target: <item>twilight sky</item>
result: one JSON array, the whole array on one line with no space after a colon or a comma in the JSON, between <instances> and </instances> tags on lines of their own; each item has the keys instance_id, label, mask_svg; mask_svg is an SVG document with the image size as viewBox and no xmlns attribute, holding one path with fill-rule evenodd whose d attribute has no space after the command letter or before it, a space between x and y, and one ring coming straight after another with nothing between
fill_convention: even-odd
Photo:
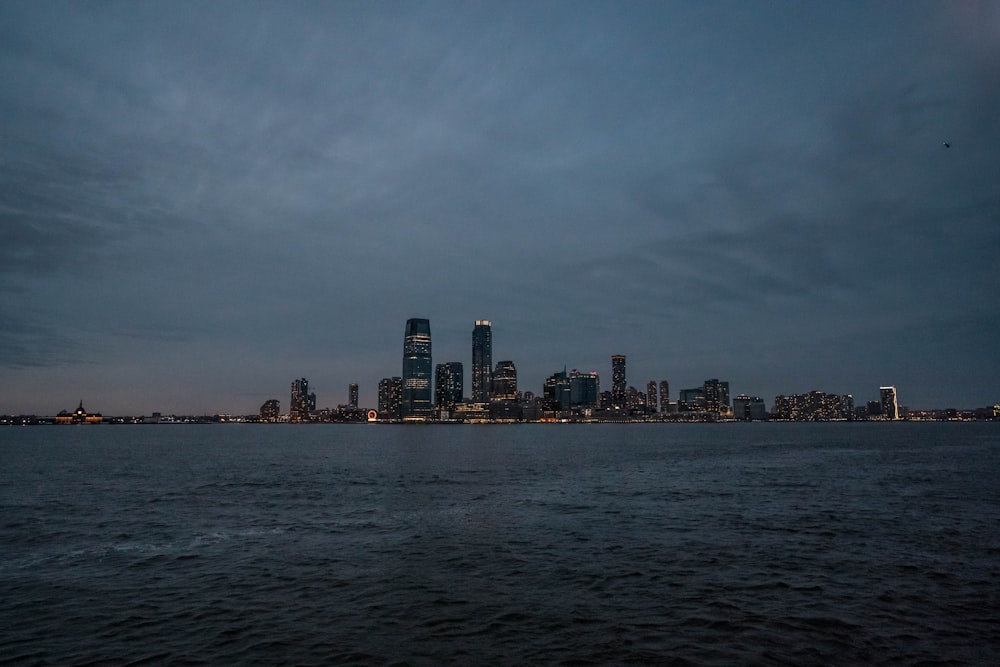
<instances>
[{"instance_id":1,"label":"twilight sky","mask_svg":"<svg viewBox=\"0 0 1000 667\"><path fill-rule=\"evenodd\" d=\"M630 385L668 379L672 393L716 376L772 405L774 395L820 390L874 400L880 384L896 384L901 404L913 407L976 407L1000 401L1000 9L996 2L814 3L790 2L42 2L0 2L0 413L54 414L78 403L105 414L256 412L263 400L277 397L286 411L291 379L307 376L322 408L346 402L348 383L359 382L363 406L375 406L378 379L400 373L405 319L427 316L433 329L434 362L462 361L469 392L473 320L493 320L494 361L514 359L522 390L540 391L544 377L564 367L598 371L609 389L611 354L627 354Z\"/></svg>"}]
</instances>

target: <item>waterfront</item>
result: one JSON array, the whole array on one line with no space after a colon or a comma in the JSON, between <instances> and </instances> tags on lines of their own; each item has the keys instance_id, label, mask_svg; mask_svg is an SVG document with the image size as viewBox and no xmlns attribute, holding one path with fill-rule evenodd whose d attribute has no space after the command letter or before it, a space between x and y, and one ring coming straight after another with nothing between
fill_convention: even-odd
<instances>
[{"instance_id":1,"label":"waterfront","mask_svg":"<svg viewBox=\"0 0 1000 667\"><path fill-rule=\"evenodd\" d=\"M0 429L0 591L0 662L12 664L119 664L137 661L218 664L662 663L691 664L915 663L990 664L1000 647L1000 488L1000 431L995 424L783 424L350 427L343 428L228 426Z\"/></svg>"}]
</instances>

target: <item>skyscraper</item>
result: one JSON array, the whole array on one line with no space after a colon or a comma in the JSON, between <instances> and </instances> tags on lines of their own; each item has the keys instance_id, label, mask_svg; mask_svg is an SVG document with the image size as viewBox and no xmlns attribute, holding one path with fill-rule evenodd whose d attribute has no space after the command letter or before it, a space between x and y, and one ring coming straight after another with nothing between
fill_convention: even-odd
<instances>
[{"instance_id":1,"label":"skyscraper","mask_svg":"<svg viewBox=\"0 0 1000 667\"><path fill-rule=\"evenodd\" d=\"M887 420L898 420L899 416L898 406L895 386L880 387L880 398L882 419Z\"/></svg>"},{"instance_id":2,"label":"skyscraper","mask_svg":"<svg viewBox=\"0 0 1000 667\"><path fill-rule=\"evenodd\" d=\"M355 383L351 383L349 386L349 397L348 406L352 408L357 408L359 399L359 386Z\"/></svg>"},{"instance_id":3,"label":"skyscraper","mask_svg":"<svg viewBox=\"0 0 1000 667\"><path fill-rule=\"evenodd\" d=\"M402 378L397 376L390 378L385 378L380 381L378 387L378 408L379 418L383 420L392 421L401 420L401 414Z\"/></svg>"},{"instance_id":4,"label":"skyscraper","mask_svg":"<svg viewBox=\"0 0 1000 667\"><path fill-rule=\"evenodd\" d=\"M489 401L492 383L492 345L491 322L487 320L476 320L472 336L472 401L477 402Z\"/></svg>"},{"instance_id":5,"label":"skyscraper","mask_svg":"<svg viewBox=\"0 0 1000 667\"><path fill-rule=\"evenodd\" d=\"M661 412L667 412L669 404L669 383L666 379L659 382L659 399Z\"/></svg>"},{"instance_id":6,"label":"skyscraper","mask_svg":"<svg viewBox=\"0 0 1000 667\"><path fill-rule=\"evenodd\" d=\"M500 400L511 401L517 400L518 389L517 386L517 372L513 361L507 360L497 362L495 371L493 375L493 381L492 398Z\"/></svg>"},{"instance_id":7,"label":"skyscraper","mask_svg":"<svg viewBox=\"0 0 1000 667\"><path fill-rule=\"evenodd\" d=\"M728 414L730 408L729 397L729 385L728 381L722 381L715 378L706 380L703 386L707 411L719 414Z\"/></svg>"},{"instance_id":8,"label":"skyscraper","mask_svg":"<svg viewBox=\"0 0 1000 667\"><path fill-rule=\"evenodd\" d=\"M574 369L570 374L570 407L575 408L588 408L595 409L600 407L600 381L599 376L596 372L582 373Z\"/></svg>"},{"instance_id":9,"label":"skyscraper","mask_svg":"<svg viewBox=\"0 0 1000 667\"><path fill-rule=\"evenodd\" d=\"M649 381L647 385L647 413L657 413L657 386L655 381Z\"/></svg>"},{"instance_id":10,"label":"skyscraper","mask_svg":"<svg viewBox=\"0 0 1000 667\"><path fill-rule=\"evenodd\" d=\"M462 402L464 386L464 371L462 362L449 362L436 365L435 390L435 404L438 411L452 411L458 403Z\"/></svg>"},{"instance_id":11,"label":"skyscraper","mask_svg":"<svg viewBox=\"0 0 1000 667\"><path fill-rule=\"evenodd\" d=\"M407 321L404 339L402 371L403 388L401 410L403 419L426 419L432 415L432 372L431 333L429 319L412 318Z\"/></svg>"},{"instance_id":12,"label":"skyscraper","mask_svg":"<svg viewBox=\"0 0 1000 667\"><path fill-rule=\"evenodd\" d=\"M290 421L295 422L307 421L309 419L310 407L310 397L308 385L308 380L305 378L295 379L291 384L291 394L289 414Z\"/></svg>"},{"instance_id":13,"label":"skyscraper","mask_svg":"<svg viewBox=\"0 0 1000 667\"><path fill-rule=\"evenodd\" d=\"M627 390L626 369L626 355L612 355L612 386L611 390L612 406L615 408L622 408L626 406L626 394Z\"/></svg>"}]
</instances>

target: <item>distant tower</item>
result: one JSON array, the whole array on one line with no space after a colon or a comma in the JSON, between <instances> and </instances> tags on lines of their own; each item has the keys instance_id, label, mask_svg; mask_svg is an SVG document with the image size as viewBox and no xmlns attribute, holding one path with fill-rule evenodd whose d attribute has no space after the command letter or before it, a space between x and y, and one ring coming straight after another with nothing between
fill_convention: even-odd
<instances>
[{"instance_id":1,"label":"distant tower","mask_svg":"<svg viewBox=\"0 0 1000 667\"><path fill-rule=\"evenodd\" d=\"M612 406L615 408L621 408L625 407L627 403L626 396L627 389L626 370L626 355L612 355L612 383L611 394Z\"/></svg>"},{"instance_id":2,"label":"distant tower","mask_svg":"<svg viewBox=\"0 0 1000 667\"><path fill-rule=\"evenodd\" d=\"M493 375L493 384L492 397L499 400L512 401L517 400L517 371L514 362L509 360L497 362L495 371Z\"/></svg>"},{"instance_id":3,"label":"distant tower","mask_svg":"<svg viewBox=\"0 0 1000 667\"><path fill-rule=\"evenodd\" d=\"M309 417L309 393L308 380L305 378L295 379L291 384L291 394L289 414L290 421L295 422L307 421Z\"/></svg>"},{"instance_id":4,"label":"distant tower","mask_svg":"<svg viewBox=\"0 0 1000 667\"><path fill-rule=\"evenodd\" d=\"M397 376L395 377L382 379L379 383L378 390L379 395L378 406L379 417L383 420L394 421L401 419L402 378Z\"/></svg>"},{"instance_id":5,"label":"distant tower","mask_svg":"<svg viewBox=\"0 0 1000 667\"><path fill-rule=\"evenodd\" d=\"M456 405L462 401L464 388L464 373L463 364L459 362L448 362L435 366L435 405L439 412L454 410Z\"/></svg>"},{"instance_id":6,"label":"distant tower","mask_svg":"<svg viewBox=\"0 0 1000 667\"><path fill-rule=\"evenodd\" d=\"M280 402L276 399L269 399L260 407L260 417L262 421L269 422L277 422L280 414Z\"/></svg>"},{"instance_id":7,"label":"distant tower","mask_svg":"<svg viewBox=\"0 0 1000 667\"><path fill-rule=\"evenodd\" d=\"M358 407L359 395L359 386L355 383L351 383L349 386L349 395L348 406L355 409Z\"/></svg>"},{"instance_id":8,"label":"distant tower","mask_svg":"<svg viewBox=\"0 0 1000 667\"><path fill-rule=\"evenodd\" d=\"M487 320L476 320L472 336L472 401L477 402L484 402L489 400L492 382L492 345L491 322Z\"/></svg>"},{"instance_id":9,"label":"distant tower","mask_svg":"<svg viewBox=\"0 0 1000 667\"><path fill-rule=\"evenodd\" d=\"M662 380L659 384L659 395L660 409L663 413L667 411L669 403L669 384L667 380Z\"/></svg>"},{"instance_id":10,"label":"distant tower","mask_svg":"<svg viewBox=\"0 0 1000 667\"><path fill-rule=\"evenodd\" d=\"M887 420L899 420L899 415L896 391L895 386L887 386L885 387L880 387L880 399L882 419Z\"/></svg>"},{"instance_id":11,"label":"distant tower","mask_svg":"<svg viewBox=\"0 0 1000 667\"><path fill-rule=\"evenodd\" d=\"M429 418L432 413L432 388L431 333L429 319L412 318L407 321L404 339L402 374L403 389L401 410L403 419L412 418Z\"/></svg>"},{"instance_id":12,"label":"distant tower","mask_svg":"<svg viewBox=\"0 0 1000 667\"><path fill-rule=\"evenodd\" d=\"M657 385L655 381L649 381L647 385L647 413L657 413Z\"/></svg>"}]
</instances>

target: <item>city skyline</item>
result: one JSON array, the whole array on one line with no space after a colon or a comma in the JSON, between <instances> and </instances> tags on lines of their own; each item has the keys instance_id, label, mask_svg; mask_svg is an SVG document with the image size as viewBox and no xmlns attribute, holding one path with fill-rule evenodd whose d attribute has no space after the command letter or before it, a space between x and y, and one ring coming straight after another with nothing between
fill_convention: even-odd
<instances>
[{"instance_id":1,"label":"city skyline","mask_svg":"<svg viewBox=\"0 0 1000 667\"><path fill-rule=\"evenodd\" d=\"M45 414L85 403L106 414L254 412L269 398L288 400L289 381L307 377L321 404L344 403L349 383L359 383L359 405L376 406L379 379L400 376L400 325L415 315L434 322L434 361L465 363L465 392L471 391L470 322L491 321L491 374L497 361L514 361L519 386L536 391L563 366L601 373L602 389L612 388L608 356L626 354L631 385L669 380L674 395L714 377L763 398L815 390L853 392L861 401L891 382L910 408L991 406L999 399L999 210L1000 6L990 2L827 5L777 2L672 2L582 6L568 2L370 4L84 3L43 1L0 4L0 281L6 300L0 320L0 413Z\"/></svg>"}]
</instances>

